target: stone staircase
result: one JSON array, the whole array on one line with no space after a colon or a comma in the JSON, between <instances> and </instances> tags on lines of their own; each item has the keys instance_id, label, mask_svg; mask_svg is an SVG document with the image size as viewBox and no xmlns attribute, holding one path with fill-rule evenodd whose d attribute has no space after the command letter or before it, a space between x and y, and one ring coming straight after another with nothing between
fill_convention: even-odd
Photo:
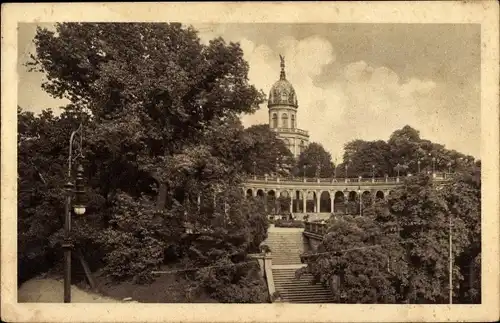
<instances>
[{"instance_id":1,"label":"stone staircase","mask_svg":"<svg viewBox=\"0 0 500 323\"><path fill-rule=\"evenodd\" d=\"M312 276L308 274L300 276L300 279L295 278L295 274L296 270L304 266L300 261L300 255L304 252L307 247L304 243L303 234L302 236L303 229L293 228L274 228L269 228L268 237L264 243L271 249L272 259L272 273L275 289L281 296L284 302L299 303L329 303L333 302L333 296L331 292L320 284L312 284Z\"/></svg>"},{"instance_id":2,"label":"stone staircase","mask_svg":"<svg viewBox=\"0 0 500 323\"><path fill-rule=\"evenodd\" d=\"M297 269L272 269L276 291L277 289L285 302L296 303L333 303L334 301L331 291L325 288L320 284L312 284L313 277L309 274L303 275L298 279L295 278L295 272Z\"/></svg>"}]
</instances>

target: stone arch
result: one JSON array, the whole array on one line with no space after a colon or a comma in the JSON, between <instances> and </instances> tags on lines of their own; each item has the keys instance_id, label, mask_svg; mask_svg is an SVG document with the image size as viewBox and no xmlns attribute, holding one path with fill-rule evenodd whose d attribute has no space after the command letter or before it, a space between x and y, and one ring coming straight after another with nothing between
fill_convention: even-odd
<instances>
[{"instance_id":1,"label":"stone arch","mask_svg":"<svg viewBox=\"0 0 500 323\"><path fill-rule=\"evenodd\" d=\"M282 214L286 214L288 215L291 209L291 202L292 204L291 194L288 190L284 190L279 192L279 213Z\"/></svg>"},{"instance_id":2,"label":"stone arch","mask_svg":"<svg viewBox=\"0 0 500 323\"><path fill-rule=\"evenodd\" d=\"M273 128L277 128L278 126L278 117L277 113L273 113L272 116L272 126Z\"/></svg>"},{"instance_id":3,"label":"stone arch","mask_svg":"<svg viewBox=\"0 0 500 323\"><path fill-rule=\"evenodd\" d=\"M302 213L306 212L305 211L303 208L303 200L304 194L299 190L294 190L293 192L294 196L294 200L295 202L293 206L293 212Z\"/></svg>"},{"instance_id":4,"label":"stone arch","mask_svg":"<svg viewBox=\"0 0 500 323\"><path fill-rule=\"evenodd\" d=\"M332 198L329 191L323 191L320 193L319 204L319 212L326 212L330 213L334 211L332 210L331 209L331 198Z\"/></svg>"},{"instance_id":5,"label":"stone arch","mask_svg":"<svg viewBox=\"0 0 500 323\"><path fill-rule=\"evenodd\" d=\"M270 212L270 214L275 214L278 212L277 193L274 189L271 189L267 191L266 196L266 204L268 212Z\"/></svg>"},{"instance_id":6,"label":"stone arch","mask_svg":"<svg viewBox=\"0 0 500 323\"><path fill-rule=\"evenodd\" d=\"M349 191L347 196L346 211L347 214L351 214L353 215L358 213L359 205L359 195L357 191Z\"/></svg>"},{"instance_id":7,"label":"stone arch","mask_svg":"<svg viewBox=\"0 0 500 323\"><path fill-rule=\"evenodd\" d=\"M250 188L246 190L246 197L249 198L253 196L253 190Z\"/></svg>"},{"instance_id":8,"label":"stone arch","mask_svg":"<svg viewBox=\"0 0 500 323\"><path fill-rule=\"evenodd\" d=\"M265 193L263 189L258 189L256 195L256 196L260 197L264 197L265 195Z\"/></svg>"},{"instance_id":9,"label":"stone arch","mask_svg":"<svg viewBox=\"0 0 500 323\"><path fill-rule=\"evenodd\" d=\"M336 191L334 194L334 208L335 212L339 212L346 213L346 197L343 191Z\"/></svg>"},{"instance_id":10,"label":"stone arch","mask_svg":"<svg viewBox=\"0 0 500 323\"><path fill-rule=\"evenodd\" d=\"M361 195L363 199L364 200L373 198L372 197L372 192L368 190L364 190L366 191L363 191Z\"/></svg>"},{"instance_id":11,"label":"stone arch","mask_svg":"<svg viewBox=\"0 0 500 323\"><path fill-rule=\"evenodd\" d=\"M305 212L315 212L316 204L316 192L314 191L306 191L305 197L306 201L306 208Z\"/></svg>"},{"instance_id":12,"label":"stone arch","mask_svg":"<svg viewBox=\"0 0 500 323\"><path fill-rule=\"evenodd\" d=\"M282 116L282 127L284 128L288 128L288 115L287 113L283 113Z\"/></svg>"},{"instance_id":13,"label":"stone arch","mask_svg":"<svg viewBox=\"0 0 500 323\"><path fill-rule=\"evenodd\" d=\"M295 114L291 114L291 128L294 129L295 127Z\"/></svg>"},{"instance_id":14,"label":"stone arch","mask_svg":"<svg viewBox=\"0 0 500 323\"><path fill-rule=\"evenodd\" d=\"M375 197L376 195L376 199L382 199L382 201L385 197L385 196L384 192L379 190L378 192L377 190Z\"/></svg>"}]
</instances>

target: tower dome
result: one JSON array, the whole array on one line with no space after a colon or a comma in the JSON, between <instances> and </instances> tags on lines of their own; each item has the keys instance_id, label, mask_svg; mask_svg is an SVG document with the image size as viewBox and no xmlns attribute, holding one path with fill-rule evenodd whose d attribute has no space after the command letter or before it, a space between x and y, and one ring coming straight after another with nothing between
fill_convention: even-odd
<instances>
[{"instance_id":1,"label":"tower dome","mask_svg":"<svg viewBox=\"0 0 500 323\"><path fill-rule=\"evenodd\" d=\"M274 106L281 105L291 106L297 108L298 104L296 93L291 83L286 79L285 68L284 57L280 55L281 65L281 69L280 78L272 87L269 94L268 105L269 108Z\"/></svg>"}]
</instances>

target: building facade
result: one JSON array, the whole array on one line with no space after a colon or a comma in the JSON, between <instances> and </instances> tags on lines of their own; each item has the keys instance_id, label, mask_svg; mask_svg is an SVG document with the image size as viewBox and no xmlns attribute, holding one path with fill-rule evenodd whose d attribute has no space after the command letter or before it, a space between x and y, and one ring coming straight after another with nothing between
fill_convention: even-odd
<instances>
[{"instance_id":1,"label":"building facade","mask_svg":"<svg viewBox=\"0 0 500 323\"><path fill-rule=\"evenodd\" d=\"M284 58L280 54L281 64L281 69L280 78L272 87L269 93L268 105L269 115L269 125L272 131L277 132L278 136L285 144L295 157L298 157L305 149L309 143L309 135L307 131L298 128L298 102L295 90L290 82L286 79Z\"/></svg>"}]
</instances>

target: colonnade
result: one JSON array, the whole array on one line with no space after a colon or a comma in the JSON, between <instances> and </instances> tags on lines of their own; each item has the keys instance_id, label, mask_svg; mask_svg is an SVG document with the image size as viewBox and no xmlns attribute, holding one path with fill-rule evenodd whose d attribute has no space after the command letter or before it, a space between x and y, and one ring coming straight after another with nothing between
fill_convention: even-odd
<instances>
[{"instance_id":1,"label":"colonnade","mask_svg":"<svg viewBox=\"0 0 500 323\"><path fill-rule=\"evenodd\" d=\"M321 190L299 189L276 189L254 188L244 188L244 194L248 197L252 196L256 197L260 196L266 200L270 197L275 199L275 207L276 213L280 213L280 198L284 198L288 199L289 207L288 213L304 213L308 212L319 213L323 212L336 213L341 207L345 210L347 203L365 203L362 201L368 201L373 202L378 199L385 199L393 191L386 189L366 189L362 191L348 190ZM312 210L308 210L308 201L312 201ZM321 202L327 200L329 205L324 206Z\"/></svg>"}]
</instances>

